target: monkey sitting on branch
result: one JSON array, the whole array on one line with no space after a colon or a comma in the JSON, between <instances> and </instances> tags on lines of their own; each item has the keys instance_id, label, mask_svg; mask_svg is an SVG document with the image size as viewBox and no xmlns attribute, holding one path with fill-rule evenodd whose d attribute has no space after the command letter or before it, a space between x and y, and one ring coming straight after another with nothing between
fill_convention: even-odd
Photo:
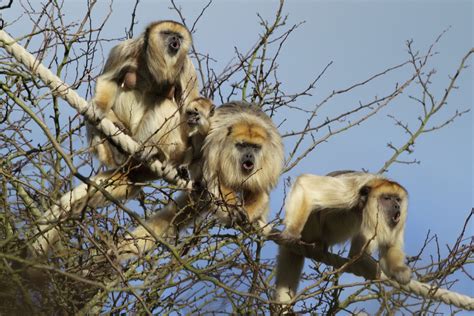
<instances>
[{"instance_id":1,"label":"monkey sitting on branch","mask_svg":"<svg viewBox=\"0 0 474 316\"><path fill-rule=\"evenodd\" d=\"M405 263L405 255L403 249L403 238L408 205L407 191L399 184L382 176L368 173L349 171L332 172L326 176L320 176L307 174L299 176L296 180L289 194L286 204L286 213L284 221L286 227L283 233L284 238L299 240L310 243L317 242L322 244L327 252L327 247L351 239L350 257L358 259L358 263L364 262L375 249L379 250L381 270L388 276L403 284L407 284L411 277L411 270ZM304 256L295 253L284 246L279 246L276 273L276 300L282 303L288 303L295 297L304 262Z\"/></svg>"},{"instance_id":2,"label":"monkey sitting on branch","mask_svg":"<svg viewBox=\"0 0 474 316\"><path fill-rule=\"evenodd\" d=\"M259 108L254 105L242 102L231 102L218 107L210 119L210 130L204 141L202 152L202 173L203 181L209 192L210 198L200 199L195 199L192 193L184 192L173 201L157 212L146 224L158 237L165 237L175 234L177 229L186 227L197 217L209 212L215 213L218 219L228 226L233 226L243 217L251 223L257 223L264 231L269 229L266 225L266 219L269 208L269 193L276 186L283 167L284 152L281 136L270 118ZM156 240L145 227L141 226L130 233L128 237L118 245L118 256L120 260L140 255L149 250L156 244Z\"/></svg>"},{"instance_id":3,"label":"monkey sitting on branch","mask_svg":"<svg viewBox=\"0 0 474 316\"><path fill-rule=\"evenodd\" d=\"M194 132L195 127L189 125L188 113L195 111L189 106L201 105L211 113L209 106L210 101L199 97L197 77L194 67L188 55L192 42L191 34L184 25L171 21L161 21L150 24L138 38L127 40L117 45L111 50L102 73L97 80L94 97L91 102L95 109L114 122L143 147L146 154L150 159L158 157L163 164L177 167L183 164L189 146L191 131L198 136L202 132L207 132L207 118L198 119L201 112L196 111L193 115L197 126L206 126L198 134ZM88 135L93 151L101 162L110 169L95 176L91 179L116 200L132 199L140 190L138 183L158 179L145 165L139 163L116 147L93 126L88 125ZM83 183L63 196L39 221L38 230L39 236L32 245L36 254L46 253L59 237L59 224L71 215L80 212L86 205L94 208L104 206L111 203L98 189Z\"/></svg>"},{"instance_id":4,"label":"monkey sitting on branch","mask_svg":"<svg viewBox=\"0 0 474 316\"><path fill-rule=\"evenodd\" d=\"M102 74L98 77L92 102L98 110L124 130L150 152L150 157L157 154L160 160L177 164L183 159L183 154L187 148L186 124L182 124L181 114L185 113L190 102L199 98L197 75L188 54L192 41L191 35L185 26L173 21L161 21L150 24L142 35L137 38L124 41L112 49L107 60ZM88 125L88 134L92 148L99 160L108 167L115 168L123 165L129 157L123 154L92 126Z\"/></svg>"}]
</instances>

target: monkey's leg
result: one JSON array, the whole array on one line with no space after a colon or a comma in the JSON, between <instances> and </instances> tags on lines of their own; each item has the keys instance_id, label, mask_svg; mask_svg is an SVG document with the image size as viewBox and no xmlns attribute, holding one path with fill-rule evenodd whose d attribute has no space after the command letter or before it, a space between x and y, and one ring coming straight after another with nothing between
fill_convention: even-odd
<instances>
[{"instance_id":1,"label":"monkey's leg","mask_svg":"<svg viewBox=\"0 0 474 316\"><path fill-rule=\"evenodd\" d=\"M127 159L129 155L125 155L106 138L101 132L96 129L96 127L90 124L87 124L87 132L91 149L101 163L105 164L108 168L116 168L123 164ZM129 128L125 124L120 121L114 112L111 110L106 113L105 117L112 121L121 131L130 136Z\"/></svg>"},{"instance_id":2,"label":"monkey's leg","mask_svg":"<svg viewBox=\"0 0 474 316\"><path fill-rule=\"evenodd\" d=\"M159 237L166 237L174 233L178 227L181 229L187 227L192 219L199 215L193 211L200 210L199 202L192 201L190 194L186 193L180 195L175 201L171 202L162 209L157 212L150 219L146 221L146 225ZM119 261L125 260L142 255L153 248L156 244L156 240L144 226L139 226L132 231L117 247Z\"/></svg>"},{"instance_id":3,"label":"monkey's leg","mask_svg":"<svg viewBox=\"0 0 474 316\"><path fill-rule=\"evenodd\" d=\"M401 284L405 284L409 283L411 276L411 269L404 263L405 255L401 247L395 246L390 246L386 247L381 247L380 252L380 265L383 271L390 277L394 279Z\"/></svg>"},{"instance_id":4,"label":"monkey's leg","mask_svg":"<svg viewBox=\"0 0 474 316\"><path fill-rule=\"evenodd\" d=\"M222 223L228 227L234 226L234 222L241 222L246 220L242 217L246 215L236 209L241 206L240 200L236 194L233 190L222 185L217 186L217 192L212 192L215 199L213 202L216 215ZM214 187L213 185L209 185L210 188Z\"/></svg>"},{"instance_id":5,"label":"monkey's leg","mask_svg":"<svg viewBox=\"0 0 474 316\"><path fill-rule=\"evenodd\" d=\"M276 277L276 287L275 300L282 303L289 303L296 293L304 263L304 256L294 253L289 249L283 246L279 246L279 253L277 258Z\"/></svg>"},{"instance_id":6,"label":"monkey's leg","mask_svg":"<svg viewBox=\"0 0 474 316\"><path fill-rule=\"evenodd\" d=\"M354 263L357 264L364 273L366 275L373 279L377 278L377 272L378 270L377 263L371 256L371 254L374 250L375 246L375 242L371 241L369 245L366 245L368 240L373 236L367 237L360 233L352 238L350 251L349 252L349 258L358 258L358 260Z\"/></svg>"},{"instance_id":7,"label":"monkey's leg","mask_svg":"<svg viewBox=\"0 0 474 316\"><path fill-rule=\"evenodd\" d=\"M301 234L308 219L312 211L311 206L308 200L303 187L302 187L297 180L294 185L286 203L286 213L284 221L285 225L284 235L289 238L294 239L301 239Z\"/></svg>"},{"instance_id":8,"label":"monkey's leg","mask_svg":"<svg viewBox=\"0 0 474 316\"><path fill-rule=\"evenodd\" d=\"M101 207L111 203L106 197L95 188L83 183L78 186L71 191L63 195L57 204L47 211L39 221L38 230L39 237L34 242L32 246L37 253L47 253L49 249L57 240L61 229L57 225L71 215L76 214L81 211L86 204L91 207ZM134 185L129 182L129 176L113 169L99 174L91 179L100 186L114 198L120 200L133 198L139 191L139 187Z\"/></svg>"}]
</instances>

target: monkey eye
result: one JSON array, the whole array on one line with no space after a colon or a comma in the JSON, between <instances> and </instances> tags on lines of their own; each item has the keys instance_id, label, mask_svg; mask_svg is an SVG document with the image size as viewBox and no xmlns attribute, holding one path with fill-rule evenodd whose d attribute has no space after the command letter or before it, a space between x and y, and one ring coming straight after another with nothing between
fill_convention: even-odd
<instances>
[{"instance_id":1,"label":"monkey eye","mask_svg":"<svg viewBox=\"0 0 474 316\"><path fill-rule=\"evenodd\" d=\"M244 142L240 142L235 144L235 146L238 148L250 148L255 150L259 150L261 149L261 145L257 144L250 143Z\"/></svg>"}]
</instances>

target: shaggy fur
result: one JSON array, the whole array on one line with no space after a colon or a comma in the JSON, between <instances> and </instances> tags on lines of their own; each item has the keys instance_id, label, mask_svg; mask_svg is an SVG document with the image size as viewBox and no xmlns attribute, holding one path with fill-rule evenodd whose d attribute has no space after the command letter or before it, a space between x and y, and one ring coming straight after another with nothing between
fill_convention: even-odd
<instances>
[{"instance_id":1,"label":"shaggy fur","mask_svg":"<svg viewBox=\"0 0 474 316\"><path fill-rule=\"evenodd\" d=\"M260 220L262 224L266 222L269 201L268 196L270 192L277 184L283 166L284 154L281 136L270 118L258 108L249 104L240 102L233 102L219 107L211 121L211 128L203 147L203 156L204 160L203 169L204 179L211 193L218 199L224 200L235 199L240 200L249 217L250 221ZM243 141L258 145L262 148L256 155L254 172L250 175L243 172L240 166L240 154L235 144ZM220 209L219 216L226 220L225 208ZM235 198L240 194L240 199Z\"/></svg>"},{"instance_id":2,"label":"shaggy fur","mask_svg":"<svg viewBox=\"0 0 474 316\"><path fill-rule=\"evenodd\" d=\"M226 212L228 204L237 204L243 206L251 222L257 222L263 227L266 223L266 217L269 205L269 193L276 185L282 169L284 152L281 137L272 121L263 111L252 105L240 102L233 102L218 107L210 120L210 131L205 139L202 154L203 180L212 194L212 199L197 197L192 193L184 193L175 200L170 202L164 209L159 211L147 222L157 235L164 237L169 236L177 229L185 227L192 223L194 219L204 213L211 212L217 212L218 217L228 225L230 215ZM144 227L138 227L118 247L118 256L123 259L142 254L148 251L156 242ZM240 153L236 147L236 143L243 140L260 145L261 149L256 157L255 170L252 174L243 174L239 161Z\"/></svg>"},{"instance_id":3,"label":"shaggy fur","mask_svg":"<svg viewBox=\"0 0 474 316\"><path fill-rule=\"evenodd\" d=\"M403 239L407 210L408 199L406 190L399 184L380 175L358 172L338 172L325 176L320 176L307 174L299 176L296 180L287 199L286 205L285 228L284 235L291 239L300 239L306 242L320 242L326 247L352 239L350 257L359 256L364 246L367 254L371 254L375 249L379 249L381 267L386 274L403 284L409 283L411 271L404 262ZM276 300L283 303L288 303L295 296L304 262L303 256L292 253L290 249L280 246L277 263L276 280Z\"/></svg>"},{"instance_id":4,"label":"shaggy fur","mask_svg":"<svg viewBox=\"0 0 474 316\"><path fill-rule=\"evenodd\" d=\"M151 159L157 156L165 163L177 166L181 164L188 146L188 135L182 121L182 114L193 100L199 97L196 72L187 54L192 42L190 33L182 24L170 21L163 21L150 24L144 33L136 39L127 40L114 47L110 53L102 74L98 77L94 97L91 102L102 114L113 122L142 146ZM92 149L102 163L113 169L99 174L92 179L106 185L105 189L115 198L119 200L133 198L139 189L136 183L157 178L145 167L137 166L135 162L113 145L93 126L89 124L87 128ZM40 237L32 245L36 253L46 253L58 238L59 232L56 226L59 222L80 211L83 206L98 207L110 203L102 194L82 184L63 196L57 205L53 206L40 221L38 229Z\"/></svg>"}]
</instances>

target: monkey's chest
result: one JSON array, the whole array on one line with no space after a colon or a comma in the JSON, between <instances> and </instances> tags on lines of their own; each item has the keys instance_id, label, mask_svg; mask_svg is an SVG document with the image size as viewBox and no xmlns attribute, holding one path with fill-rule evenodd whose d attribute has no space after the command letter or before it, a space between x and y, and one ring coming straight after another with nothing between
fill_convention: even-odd
<instances>
[{"instance_id":1,"label":"monkey's chest","mask_svg":"<svg viewBox=\"0 0 474 316\"><path fill-rule=\"evenodd\" d=\"M174 160L179 160L182 156L186 147L185 141L182 136L182 130L180 124L180 115L178 107L174 101L166 98L159 98L155 96L142 95L134 91L127 91L119 94L113 107L114 113L129 131L130 135L138 142L144 146L145 150L152 152L158 147L165 156Z\"/></svg>"}]
</instances>

